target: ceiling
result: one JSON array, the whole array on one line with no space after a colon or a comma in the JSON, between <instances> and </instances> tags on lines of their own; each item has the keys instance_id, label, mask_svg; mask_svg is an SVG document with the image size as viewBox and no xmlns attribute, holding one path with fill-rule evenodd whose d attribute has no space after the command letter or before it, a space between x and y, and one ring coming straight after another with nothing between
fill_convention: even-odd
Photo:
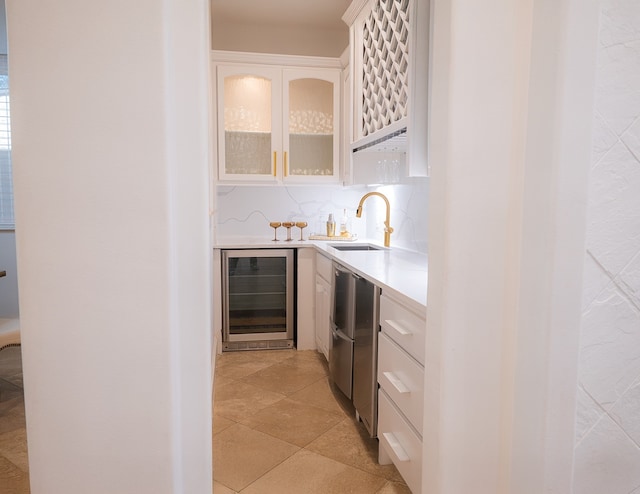
<instances>
[{"instance_id":1,"label":"ceiling","mask_svg":"<svg viewBox=\"0 0 640 494\"><path fill-rule=\"evenodd\" d=\"M267 25L280 27L293 26L297 28L306 27L324 29L347 29L341 18L352 0L211 0L211 11L216 23L225 22Z\"/></svg>"}]
</instances>

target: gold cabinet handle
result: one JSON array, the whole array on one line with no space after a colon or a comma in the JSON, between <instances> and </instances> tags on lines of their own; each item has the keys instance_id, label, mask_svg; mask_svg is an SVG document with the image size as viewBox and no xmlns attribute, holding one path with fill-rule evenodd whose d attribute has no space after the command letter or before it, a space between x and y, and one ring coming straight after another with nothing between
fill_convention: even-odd
<instances>
[{"instance_id":1,"label":"gold cabinet handle","mask_svg":"<svg viewBox=\"0 0 640 494\"><path fill-rule=\"evenodd\" d=\"M284 175L285 177L288 176L288 166L287 157L287 153L285 150L284 155Z\"/></svg>"},{"instance_id":2,"label":"gold cabinet handle","mask_svg":"<svg viewBox=\"0 0 640 494\"><path fill-rule=\"evenodd\" d=\"M273 153L273 176L276 177L277 175L277 153L275 150Z\"/></svg>"}]
</instances>

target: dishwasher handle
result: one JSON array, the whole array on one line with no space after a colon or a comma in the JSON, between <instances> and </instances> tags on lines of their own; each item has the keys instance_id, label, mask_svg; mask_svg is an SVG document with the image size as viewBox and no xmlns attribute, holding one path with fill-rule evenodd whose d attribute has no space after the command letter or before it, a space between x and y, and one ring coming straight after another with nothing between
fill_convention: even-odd
<instances>
[{"instance_id":1,"label":"dishwasher handle","mask_svg":"<svg viewBox=\"0 0 640 494\"><path fill-rule=\"evenodd\" d=\"M331 330L332 332L336 337L348 342L352 342L352 339L347 336L333 323L331 325Z\"/></svg>"}]
</instances>

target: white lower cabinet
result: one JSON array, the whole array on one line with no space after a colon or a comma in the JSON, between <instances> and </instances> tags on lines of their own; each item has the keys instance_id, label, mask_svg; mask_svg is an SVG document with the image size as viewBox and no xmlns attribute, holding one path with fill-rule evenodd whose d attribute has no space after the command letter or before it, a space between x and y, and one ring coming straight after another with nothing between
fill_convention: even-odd
<instances>
[{"instance_id":1,"label":"white lower cabinet","mask_svg":"<svg viewBox=\"0 0 640 494\"><path fill-rule=\"evenodd\" d=\"M331 283L332 263L330 259L316 252L316 267L315 328L316 345L317 349L323 353L328 361L329 355L328 356L331 334L330 322L331 300Z\"/></svg>"},{"instance_id":2,"label":"white lower cabinet","mask_svg":"<svg viewBox=\"0 0 640 494\"><path fill-rule=\"evenodd\" d=\"M382 332L379 336L378 349L378 381L389 397L401 409L420 435L422 435L422 430L424 387L424 369L387 336Z\"/></svg>"},{"instance_id":3,"label":"white lower cabinet","mask_svg":"<svg viewBox=\"0 0 640 494\"><path fill-rule=\"evenodd\" d=\"M417 314L407 308L399 301L387 295L381 296L380 307L380 323L383 332L422 365L424 365L425 347L425 316Z\"/></svg>"},{"instance_id":4,"label":"white lower cabinet","mask_svg":"<svg viewBox=\"0 0 640 494\"><path fill-rule=\"evenodd\" d=\"M378 341L378 366L377 379L379 384L378 399L378 418L379 462L384 465L393 462L413 493L420 493L422 485L422 435L424 407L423 403L424 391L424 347L424 340L426 321L426 315L416 313L402 304L402 302L383 291L380 301L380 322L381 330Z\"/></svg>"},{"instance_id":5,"label":"white lower cabinet","mask_svg":"<svg viewBox=\"0 0 640 494\"><path fill-rule=\"evenodd\" d=\"M414 494L421 494L422 476L422 439L415 431L381 387L378 397L378 423L379 453L379 464L388 464L393 462L409 487Z\"/></svg>"}]
</instances>

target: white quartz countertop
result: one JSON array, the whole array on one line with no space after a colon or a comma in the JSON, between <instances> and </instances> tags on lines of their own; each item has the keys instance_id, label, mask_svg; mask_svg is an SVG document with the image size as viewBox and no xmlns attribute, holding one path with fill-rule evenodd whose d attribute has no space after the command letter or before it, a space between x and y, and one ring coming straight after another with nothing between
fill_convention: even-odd
<instances>
[{"instance_id":1,"label":"white quartz countertop","mask_svg":"<svg viewBox=\"0 0 640 494\"><path fill-rule=\"evenodd\" d=\"M404 299L406 303L416 310L422 312L426 310L427 294L427 256L395 247L387 249L371 251L339 251L330 245L335 244L371 244L382 246L380 242L366 239L361 239L354 242L343 242L310 240L300 241L273 241L263 237L219 237L213 247L220 249L275 248L314 248L319 252L343 265L359 275L373 282L384 290L391 290Z\"/></svg>"}]
</instances>

